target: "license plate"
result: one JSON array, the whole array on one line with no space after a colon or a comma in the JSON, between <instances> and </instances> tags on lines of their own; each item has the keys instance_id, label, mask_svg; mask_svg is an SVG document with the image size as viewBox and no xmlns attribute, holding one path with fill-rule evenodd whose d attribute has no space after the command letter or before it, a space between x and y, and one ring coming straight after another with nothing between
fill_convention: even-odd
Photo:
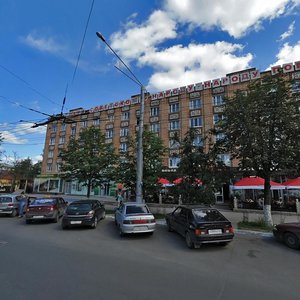
<instances>
[{"instance_id":1,"label":"license plate","mask_svg":"<svg viewBox=\"0 0 300 300\"><path fill-rule=\"evenodd\" d=\"M149 229L145 226L138 226L140 227L135 227L134 230L137 231L143 231Z\"/></svg>"},{"instance_id":2,"label":"license plate","mask_svg":"<svg viewBox=\"0 0 300 300\"><path fill-rule=\"evenodd\" d=\"M70 221L70 224L81 224L83 222L81 221Z\"/></svg>"},{"instance_id":3,"label":"license plate","mask_svg":"<svg viewBox=\"0 0 300 300\"><path fill-rule=\"evenodd\" d=\"M222 230L220 229L211 229L213 230L208 230L208 234L222 234Z\"/></svg>"},{"instance_id":4,"label":"license plate","mask_svg":"<svg viewBox=\"0 0 300 300\"><path fill-rule=\"evenodd\" d=\"M41 216L33 216L33 219L43 219L45 217Z\"/></svg>"}]
</instances>

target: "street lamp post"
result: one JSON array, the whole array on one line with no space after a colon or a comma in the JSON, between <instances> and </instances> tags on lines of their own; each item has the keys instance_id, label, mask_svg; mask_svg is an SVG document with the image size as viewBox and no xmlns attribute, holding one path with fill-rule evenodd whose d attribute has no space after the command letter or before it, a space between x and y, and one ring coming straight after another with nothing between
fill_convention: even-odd
<instances>
[{"instance_id":1,"label":"street lamp post","mask_svg":"<svg viewBox=\"0 0 300 300\"><path fill-rule=\"evenodd\" d=\"M97 37L101 39L107 46L111 51L125 67L134 78L125 73L124 74L128 77L134 82L139 85L141 89L140 104L140 112L139 125L138 136L137 153L136 176L136 203L143 203L143 147L143 141L144 119L144 110L145 92L145 88L143 85L125 63L106 41L104 37L100 32L96 32Z\"/></svg>"}]
</instances>

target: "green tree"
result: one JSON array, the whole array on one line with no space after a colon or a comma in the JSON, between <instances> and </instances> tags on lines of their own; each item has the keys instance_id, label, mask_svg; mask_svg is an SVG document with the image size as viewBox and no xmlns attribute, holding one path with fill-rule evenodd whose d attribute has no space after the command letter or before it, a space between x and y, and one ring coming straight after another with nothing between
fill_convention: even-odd
<instances>
[{"instance_id":1,"label":"green tree","mask_svg":"<svg viewBox=\"0 0 300 300\"><path fill-rule=\"evenodd\" d=\"M297 163L299 164L300 138L299 98L293 96L289 85L280 74L279 76L267 76L258 81L251 83L247 92L237 91L235 96L225 101L224 120L219 129L225 134L224 144L222 144L223 150L231 153L233 157L238 159L240 168L246 171L254 170L257 175L265 179L264 192L264 210L265 222L268 226L272 224L271 207L271 199L270 180L272 175L279 170L284 170L288 168L294 168Z\"/></svg>"},{"instance_id":2,"label":"green tree","mask_svg":"<svg viewBox=\"0 0 300 300\"><path fill-rule=\"evenodd\" d=\"M109 182L113 177L115 167L117 160L117 156L112 145L106 142L104 134L102 134L100 130L94 127L90 127L81 131L78 139L70 139L66 149L63 150L60 155L62 159L62 177L66 179L75 179L84 186L87 186L87 197L90 197L91 188L106 182Z\"/></svg>"},{"instance_id":3,"label":"green tree","mask_svg":"<svg viewBox=\"0 0 300 300\"><path fill-rule=\"evenodd\" d=\"M215 194L226 180L228 179L229 174L229 170L220 159L219 155L214 146L211 135L206 136L203 140L203 144L198 145L195 143L196 137L202 136L198 130L192 127L186 134L184 138L180 143L180 162L178 168L178 174L181 174L182 181L172 189L174 193L181 196L181 201L184 203L200 203L211 204L215 202Z\"/></svg>"},{"instance_id":4,"label":"green tree","mask_svg":"<svg viewBox=\"0 0 300 300\"><path fill-rule=\"evenodd\" d=\"M143 153L144 157L143 170L143 196L146 200L152 197L157 194L159 187L157 184L158 177L160 176L163 164L163 157L165 150L162 139L155 134L149 131L146 126L143 135ZM136 166L137 140L129 137L128 147L128 151L121 153L121 157L118 168L117 177L118 180L122 181L122 183L134 193L136 188Z\"/></svg>"}]
</instances>

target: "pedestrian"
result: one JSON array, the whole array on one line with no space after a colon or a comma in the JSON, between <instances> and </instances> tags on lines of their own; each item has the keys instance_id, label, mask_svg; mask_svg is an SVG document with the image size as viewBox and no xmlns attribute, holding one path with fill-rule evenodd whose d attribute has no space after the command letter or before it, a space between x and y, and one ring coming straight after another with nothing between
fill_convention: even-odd
<instances>
[{"instance_id":1,"label":"pedestrian","mask_svg":"<svg viewBox=\"0 0 300 300\"><path fill-rule=\"evenodd\" d=\"M24 214L24 210L26 206L27 202L27 198L24 192L25 191L22 191L20 196L19 205L19 218L22 218Z\"/></svg>"},{"instance_id":2,"label":"pedestrian","mask_svg":"<svg viewBox=\"0 0 300 300\"><path fill-rule=\"evenodd\" d=\"M120 191L117 195L116 199L118 203L118 207L120 207L124 199L121 192Z\"/></svg>"}]
</instances>

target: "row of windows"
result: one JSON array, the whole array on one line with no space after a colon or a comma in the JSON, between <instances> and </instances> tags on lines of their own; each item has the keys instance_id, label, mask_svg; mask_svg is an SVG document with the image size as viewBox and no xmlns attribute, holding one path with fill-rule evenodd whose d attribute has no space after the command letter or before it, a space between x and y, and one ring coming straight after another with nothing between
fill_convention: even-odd
<instances>
[{"instance_id":1,"label":"row of windows","mask_svg":"<svg viewBox=\"0 0 300 300\"><path fill-rule=\"evenodd\" d=\"M198 128L203 126L203 119L200 115L199 117L190 118L189 123L190 128ZM173 120L169 122L169 130L176 130L180 129L180 120ZM160 123L152 123L150 126L150 131L155 133L159 133L160 131ZM213 123L214 125L218 124L222 119L223 121L223 115L221 114L214 114L213 119ZM125 127L120 129L120 137L125 137L129 135L129 127ZM114 134L114 130L112 129L108 129L105 134L106 138L113 138ZM59 139L59 144L64 144L65 142L65 136L60 136ZM50 140L49 144L51 145L55 145L56 139L55 137L51 137ZM71 136L75 136L76 134L76 128L72 126L71 132Z\"/></svg>"}]
</instances>

